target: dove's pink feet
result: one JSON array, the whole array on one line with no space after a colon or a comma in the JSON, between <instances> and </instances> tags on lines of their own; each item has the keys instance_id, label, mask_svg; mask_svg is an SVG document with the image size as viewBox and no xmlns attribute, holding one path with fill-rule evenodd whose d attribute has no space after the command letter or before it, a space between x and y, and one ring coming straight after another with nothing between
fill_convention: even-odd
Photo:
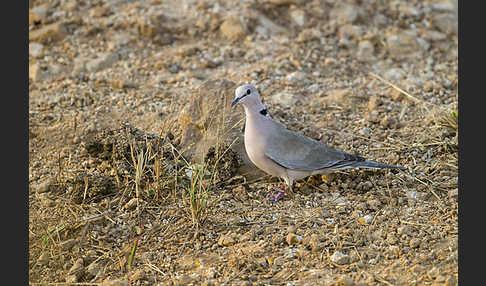
<instances>
[{"instance_id":1,"label":"dove's pink feet","mask_svg":"<svg viewBox=\"0 0 486 286\"><path fill-rule=\"evenodd\" d=\"M273 189L272 192L271 192L267 195L270 196L269 201L273 202L275 203L279 201L287 195L285 191L286 189L287 191L288 187L289 186L283 185L281 187L277 189Z\"/></svg>"}]
</instances>

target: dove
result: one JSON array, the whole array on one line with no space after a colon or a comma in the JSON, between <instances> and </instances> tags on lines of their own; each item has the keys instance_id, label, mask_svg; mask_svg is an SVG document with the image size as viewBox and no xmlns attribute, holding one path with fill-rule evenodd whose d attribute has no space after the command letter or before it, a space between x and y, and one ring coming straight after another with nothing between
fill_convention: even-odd
<instances>
[{"instance_id":1,"label":"dove","mask_svg":"<svg viewBox=\"0 0 486 286\"><path fill-rule=\"evenodd\" d=\"M341 150L333 148L320 141L316 140L288 129L281 123L272 119L269 114L266 107L262 104L258 90L252 84L245 84L236 88L235 97L231 104L232 109L235 105L241 104L245 112L244 144L248 157L254 165L269 175L282 178L292 194L294 182L309 176L318 174L325 175L338 170L353 168L364 168L379 169L383 168L407 170L407 167L385 164L368 160L361 156L351 154Z\"/></svg>"}]
</instances>

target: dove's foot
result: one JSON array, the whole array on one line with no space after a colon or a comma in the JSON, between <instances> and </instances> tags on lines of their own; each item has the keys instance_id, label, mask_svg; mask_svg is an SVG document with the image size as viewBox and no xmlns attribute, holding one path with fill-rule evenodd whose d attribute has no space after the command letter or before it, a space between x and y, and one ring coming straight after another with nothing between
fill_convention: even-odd
<instances>
[{"instance_id":1,"label":"dove's foot","mask_svg":"<svg viewBox=\"0 0 486 286\"><path fill-rule=\"evenodd\" d=\"M287 196L293 197L293 193L292 191L287 185L283 184L278 188L273 188L271 192L266 196L269 197L269 201L276 203L282 199Z\"/></svg>"}]
</instances>

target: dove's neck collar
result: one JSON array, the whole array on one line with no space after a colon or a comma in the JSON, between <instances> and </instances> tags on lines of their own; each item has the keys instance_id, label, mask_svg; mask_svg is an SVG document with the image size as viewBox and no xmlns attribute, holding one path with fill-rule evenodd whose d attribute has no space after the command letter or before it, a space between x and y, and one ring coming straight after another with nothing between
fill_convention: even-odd
<instances>
[{"instance_id":1,"label":"dove's neck collar","mask_svg":"<svg viewBox=\"0 0 486 286\"><path fill-rule=\"evenodd\" d=\"M266 108L265 108L261 110L260 109L259 113L264 116L269 116Z\"/></svg>"},{"instance_id":2,"label":"dove's neck collar","mask_svg":"<svg viewBox=\"0 0 486 286\"><path fill-rule=\"evenodd\" d=\"M260 116L269 117L269 115L267 111L267 108L262 104L260 100L254 100L256 101L249 102L244 105L245 111L248 114L254 114L254 116Z\"/></svg>"}]
</instances>

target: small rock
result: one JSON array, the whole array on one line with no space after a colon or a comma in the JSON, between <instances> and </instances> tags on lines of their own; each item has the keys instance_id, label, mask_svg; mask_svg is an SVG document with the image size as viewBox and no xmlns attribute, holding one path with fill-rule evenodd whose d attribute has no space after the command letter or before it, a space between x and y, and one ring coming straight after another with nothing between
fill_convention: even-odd
<instances>
[{"instance_id":1,"label":"small rock","mask_svg":"<svg viewBox=\"0 0 486 286\"><path fill-rule=\"evenodd\" d=\"M145 275L145 271L144 273L143 269L139 269L137 270L136 270L134 274L131 275L131 281L136 281L144 279Z\"/></svg>"},{"instance_id":2,"label":"small rock","mask_svg":"<svg viewBox=\"0 0 486 286\"><path fill-rule=\"evenodd\" d=\"M444 286L456 286L457 284L457 279L452 275L448 275L445 280L444 282Z\"/></svg>"},{"instance_id":3,"label":"small rock","mask_svg":"<svg viewBox=\"0 0 486 286\"><path fill-rule=\"evenodd\" d=\"M286 241L288 245L292 245L296 244L301 243L303 239L302 236L297 235L293 233L289 233L286 238Z\"/></svg>"},{"instance_id":4,"label":"small rock","mask_svg":"<svg viewBox=\"0 0 486 286\"><path fill-rule=\"evenodd\" d=\"M40 43L32 42L33 43L29 43L29 55L34 58L39 58L43 56L43 53L44 45Z\"/></svg>"},{"instance_id":5,"label":"small rock","mask_svg":"<svg viewBox=\"0 0 486 286\"><path fill-rule=\"evenodd\" d=\"M412 30L405 30L403 31L395 32L391 32L386 35L386 41L389 53L392 58L399 60L414 56L417 56L421 54L421 50L417 37L416 31Z\"/></svg>"},{"instance_id":6,"label":"small rock","mask_svg":"<svg viewBox=\"0 0 486 286\"><path fill-rule=\"evenodd\" d=\"M284 240L283 236L278 234L277 234L273 236L272 239L272 243L276 245L280 245Z\"/></svg>"},{"instance_id":7,"label":"small rock","mask_svg":"<svg viewBox=\"0 0 486 286\"><path fill-rule=\"evenodd\" d=\"M373 219L374 218L370 215L366 215L358 219L358 221L360 224L367 225L371 223Z\"/></svg>"},{"instance_id":8,"label":"small rock","mask_svg":"<svg viewBox=\"0 0 486 286\"><path fill-rule=\"evenodd\" d=\"M226 235L221 235L218 241L218 245L223 246L230 246L234 244L235 244L235 240L231 237Z\"/></svg>"},{"instance_id":9,"label":"small rock","mask_svg":"<svg viewBox=\"0 0 486 286\"><path fill-rule=\"evenodd\" d=\"M109 281L104 281L99 285L102 286L127 286L130 284L126 281L122 280L107 280Z\"/></svg>"},{"instance_id":10,"label":"small rock","mask_svg":"<svg viewBox=\"0 0 486 286\"><path fill-rule=\"evenodd\" d=\"M397 243L398 241L398 240L394 234L392 233L388 233L387 236L386 241L391 244L393 245Z\"/></svg>"},{"instance_id":11,"label":"small rock","mask_svg":"<svg viewBox=\"0 0 486 286\"><path fill-rule=\"evenodd\" d=\"M290 16L292 19L297 25L302 26L306 24L307 22L306 18L305 11L299 9L295 9L290 12Z\"/></svg>"},{"instance_id":12,"label":"small rock","mask_svg":"<svg viewBox=\"0 0 486 286\"><path fill-rule=\"evenodd\" d=\"M95 72L111 67L115 62L119 60L119 55L116 53L103 53L105 54L101 54L98 58L88 61L85 66L87 71L92 73Z\"/></svg>"},{"instance_id":13,"label":"small rock","mask_svg":"<svg viewBox=\"0 0 486 286\"><path fill-rule=\"evenodd\" d=\"M344 25L339 28L339 32L338 34L341 38L358 39L363 35L363 29L361 26L349 24L345 24L347 25ZM366 42L366 39L365 41L362 42Z\"/></svg>"},{"instance_id":14,"label":"small rock","mask_svg":"<svg viewBox=\"0 0 486 286\"><path fill-rule=\"evenodd\" d=\"M139 202L139 199L137 198L132 198L131 200L127 202L124 206L124 209L129 211L135 209L137 206Z\"/></svg>"},{"instance_id":15,"label":"small rock","mask_svg":"<svg viewBox=\"0 0 486 286\"><path fill-rule=\"evenodd\" d=\"M48 9L49 8L47 2L46 4L40 5L33 8L29 10L29 25L31 25L35 23L45 23L46 19L47 19Z\"/></svg>"},{"instance_id":16,"label":"small rock","mask_svg":"<svg viewBox=\"0 0 486 286\"><path fill-rule=\"evenodd\" d=\"M416 248L420 246L421 240L417 238L412 238L409 243L409 246L412 248Z\"/></svg>"},{"instance_id":17,"label":"small rock","mask_svg":"<svg viewBox=\"0 0 486 286\"><path fill-rule=\"evenodd\" d=\"M351 286L355 285L355 284L354 280L347 275L342 275L337 281L337 286Z\"/></svg>"},{"instance_id":18,"label":"small rock","mask_svg":"<svg viewBox=\"0 0 486 286\"><path fill-rule=\"evenodd\" d=\"M49 253L47 252L43 252L39 257L36 262L38 263L36 264L43 266L48 264L49 260Z\"/></svg>"},{"instance_id":19,"label":"small rock","mask_svg":"<svg viewBox=\"0 0 486 286\"><path fill-rule=\"evenodd\" d=\"M64 23L60 22L56 22L45 26L39 29L35 30L29 32L29 42L39 42L45 44L52 42L61 40L67 36L67 29Z\"/></svg>"},{"instance_id":20,"label":"small rock","mask_svg":"<svg viewBox=\"0 0 486 286\"><path fill-rule=\"evenodd\" d=\"M297 96L296 96L293 94L285 92L279 92L279 93L272 95L272 101L279 104L290 107L291 106L295 105L298 100Z\"/></svg>"},{"instance_id":21,"label":"small rock","mask_svg":"<svg viewBox=\"0 0 486 286\"><path fill-rule=\"evenodd\" d=\"M322 32L321 34L320 30L313 28L307 28L309 29L305 29L300 32L297 38L297 42L301 43L304 42L320 39L322 36Z\"/></svg>"},{"instance_id":22,"label":"small rock","mask_svg":"<svg viewBox=\"0 0 486 286\"><path fill-rule=\"evenodd\" d=\"M285 5L296 4L297 0L268 0L268 2L276 5Z\"/></svg>"},{"instance_id":23,"label":"small rock","mask_svg":"<svg viewBox=\"0 0 486 286\"><path fill-rule=\"evenodd\" d=\"M384 78L389 80L392 81L398 82L402 80L404 77L404 73L402 69L398 68L389 68L384 74Z\"/></svg>"},{"instance_id":24,"label":"small rock","mask_svg":"<svg viewBox=\"0 0 486 286\"><path fill-rule=\"evenodd\" d=\"M458 26L458 22L456 17L452 14L448 13L443 13L445 14L439 14L434 16L432 22L435 27L440 31L443 33L448 34L457 34Z\"/></svg>"},{"instance_id":25,"label":"small rock","mask_svg":"<svg viewBox=\"0 0 486 286\"><path fill-rule=\"evenodd\" d=\"M330 11L330 18L336 21L337 25L342 25L355 22L358 18L359 12L359 8L356 6L349 4L340 3L339 5L338 5Z\"/></svg>"},{"instance_id":26,"label":"small rock","mask_svg":"<svg viewBox=\"0 0 486 286\"><path fill-rule=\"evenodd\" d=\"M331 256L331 261L337 264L342 265L347 264L350 262L350 258L349 255L347 255L341 252L337 251Z\"/></svg>"},{"instance_id":27,"label":"small rock","mask_svg":"<svg viewBox=\"0 0 486 286\"><path fill-rule=\"evenodd\" d=\"M54 183L54 179L50 178L45 180L41 183L37 185L34 189L35 192L41 194L39 193L43 193L50 192L52 189L52 187Z\"/></svg>"},{"instance_id":28,"label":"small rock","mask_svg":"<svg viewBox=\"0 0 486 286\"><path fill-rule=\"evenodd\" d=\"M68 275L65 280L66 283L77 283L78 281L78 276L75 274L70 274L72 275Z\"/></svg>"},{"instance_id":29,"label":"small rock","mask_svg":"<svg viewBox=\"0 0 486 286\"><path fill-rule=\"evenodd\" d=\"M306 78L306 74L303 72L299 71L295 71L287 75L286 78L287 81L304 81Z\"/></svg>"},{"instance_id":30,"label":"small rock","mask_svg":"<svg viewBox=\"0 0 486 286\"><path fill-rule=\"evenodd\" d=\"M350 96L351 92L349 89L336 89L328 92L326 97L324 98L329 101L343 103L348 101L348 97Z\"/></svg>"},{"instance_id":31,"label":"small rock","mask_svg":"<svg viewBox=\"0 0 486 286\"><path fill-rule=\"evenodd\" d=\"M71 249L76 243L77 241L74 239L69 239L65 241L60 244L60 246L63 250L67 251Z\"/></svg>"},{"instance_id":32,"label":"small rock","mask_svg":"<svg viewBox=\"0 0 486 286\"><path fill-rule=\"evenodd\" d=\"M135 88L136 86L135 84L130 81L123 79L115 79L111 81L111 86L114 88L120 89L129 88Z\"/></svg>"},{"instance_id":33,"label":"small rock","mask_svg":"<svg viewBox=\"0 0 486 286\"><path fill-rule=\"evenodd\" d=\"M391 93L391 96L394 101L399 102L403 100L405 96L403 93L395 89L393 89Z\"/></svg>"},{"instance_id":34,"label":"small rock","mask_svg":"<svg viewBox=\"0 0 486 286\"><path fill-rule=\"evenodd\" d=\"M221 33L226 37L232 40L240 39L246 36L247 32L247 30L246 26L241 19L239 15L233 15L224 20L225 21L221 24L220 29Z\"/></svg>"},{"instance_id":35,"label":"small rock","mask_svg":"<svg viewBox=\"0 0 486 286\"><path fill-rule=\"evenodd\" d=\"M368 102L368 110L372 111L373 110L377 109L377 107L383 104L383 102L380 98L380 97L376 95L371 95Z\"/></svg>"},{"instance_id":36,"label":"small rock","mask_svg":"<svg viewBox=\"0 0 486 286\"><path fill-rule=\"evenodd\" d=\"M86 270L86 272L93 276L96 276L100 271L103 267L102 267L101 263L97 262L92 262L94 263L89 264Z\"/></svg>"},{"instance_id":37,"label":"small rock","mask_svg":"<svg viewBox=\"0 0 486 286\"><path fill-rule=\"evenodd\" d=\"M374 60L374 46L370 41L366 40L359 42L358 46L358 50L356 55L358 60L365 62L368 61Z\"/></svg>"}]
</instances>

